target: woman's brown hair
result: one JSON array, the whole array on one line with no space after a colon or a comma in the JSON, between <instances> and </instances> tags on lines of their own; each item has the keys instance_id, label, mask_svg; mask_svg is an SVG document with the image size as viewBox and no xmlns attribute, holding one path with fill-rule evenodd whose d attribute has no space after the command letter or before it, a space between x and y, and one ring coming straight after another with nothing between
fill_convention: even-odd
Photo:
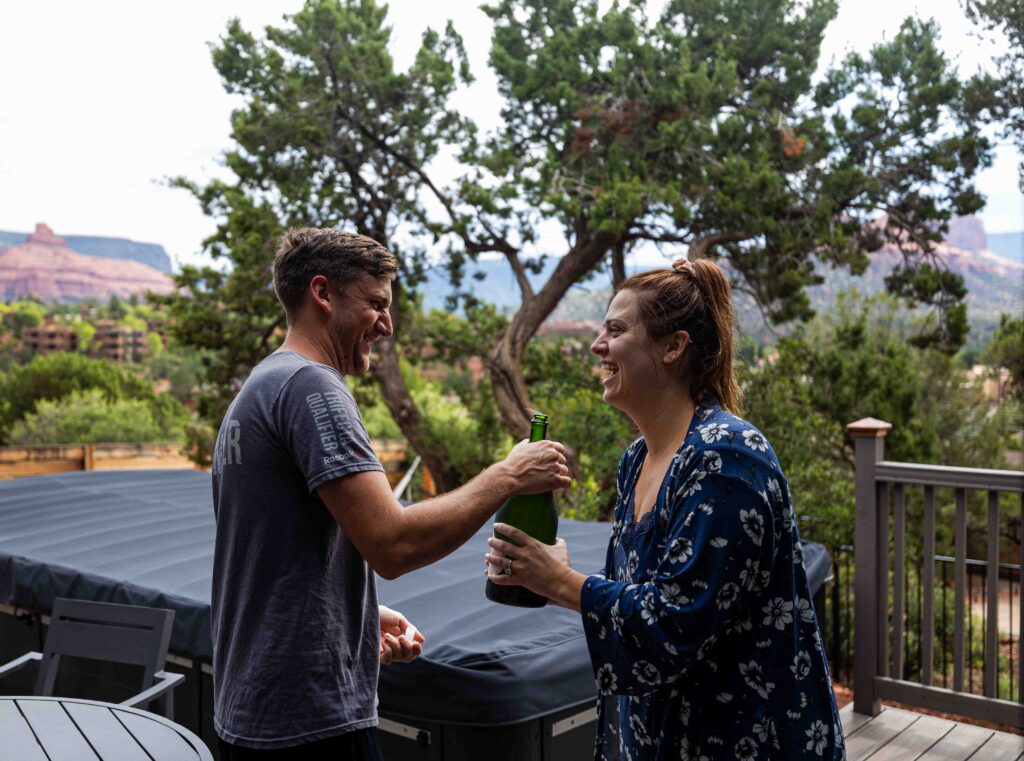
<instances>
[{"instance_id":1,"label":"woman's brown hair","mask_svg":"<svg viewBox=\"0 0 1024 761\"><path fill-rule=\"evenodd\" d=\"M689 390L693 401L698 403L709 393L726 410L738 414L742 396L733 371L735 317L730 284L721 268L712 261L678 259L671 270L656 270L638 274L622 282L617 291L630 290L638 294L641 319L649 335L654 338L660 338L681 330L689 332L690 342L684 356L682 371L689 381Z\"/></svg>"}]
</instances>

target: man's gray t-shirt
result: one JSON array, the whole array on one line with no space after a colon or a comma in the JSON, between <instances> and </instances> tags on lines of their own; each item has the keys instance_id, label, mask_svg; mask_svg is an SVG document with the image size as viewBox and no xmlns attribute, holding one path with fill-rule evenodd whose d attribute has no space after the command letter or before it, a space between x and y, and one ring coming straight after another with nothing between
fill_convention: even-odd
<instances>
[{"instance_id":1,"label":"man's gray t-shirt","mask_svg":"<svg viewBox=\"0 0 1024 761\"><path fill-rule=\"evenodd\" d=\"M215 727L219 737L234 744L256 748L288 747L376 725L375 698L379 666L379 615L374 574L314 491L321 484L356 472L383 469L373 450L353 398L338 371L291 352L277 352L257 365L226 413L216 443L213 466L214 507L217 525L212 588L212 628L214 648Z\"/></svg>"}]
</instances>

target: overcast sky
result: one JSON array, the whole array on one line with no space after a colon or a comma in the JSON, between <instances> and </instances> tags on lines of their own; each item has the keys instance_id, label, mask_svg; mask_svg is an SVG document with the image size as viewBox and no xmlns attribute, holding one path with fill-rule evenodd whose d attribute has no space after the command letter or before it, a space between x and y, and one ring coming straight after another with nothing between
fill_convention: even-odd
<instances>
[{"instance_id":1,"label":"overcast sky","mask_svg":"<svg viewBox=\"0 0 1024 761\"><path fill-rule=\"evenodd\" d=\"M59 234L105 235L159 243L179 262L201 262L200 241L214 229L187 193L163 186L162 178L181 174L201 182L222 172L217 158L229 144L229 114L236 102L224 92L210 60L208 43L219 38L229 18L237 15L252 32L302 7L301 0L179 0L173 4L131 0L11 0L0 3L0 230L29 231L38 222L46 222ZM822 59L826 61L851 49L865 51L874 43L893 35L904 16L928 14L940 22L945 50L965 72L986 64L996 48L978 43L956 0L841 0L841 12L828 31ZM441 28L450 17L465 40L477 82L454 103L482 126L494 125L500 103L486 65L491 25L476 2L395 0L389 3L394 56L399 67L408 66L425 26ZM981 215L989 232L1024 231L1024 199L1017 189L1017 152L1003 144L992 167L977 180L989 203Z\"/></svg>"}]
</instances>

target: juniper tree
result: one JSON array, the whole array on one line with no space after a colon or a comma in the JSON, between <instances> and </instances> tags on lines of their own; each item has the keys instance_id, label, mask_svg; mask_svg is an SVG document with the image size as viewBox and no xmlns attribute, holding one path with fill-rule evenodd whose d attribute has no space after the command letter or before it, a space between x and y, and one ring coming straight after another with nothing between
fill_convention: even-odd
<instances>
[{"instance_id":1,"label":"juniper tree","mask_svg":"<svg viewBox=\"0 0 1024 761\"><path fill-rule=\"evenodd\" d=\"M966 332L962 281L932 255L952 216L972 213L984 204L971 179L989 160L990 144L978 126L991 107L991 86L961 79L936 46L937 26L909 18L893 39L825 68L818 61L822 37L836 13L835 0L672 0L657 17L649 17L641 0L622 0L603 13L595 0L502 0L484 8L494 23L490 61L503 103L499 127L485 136L447 104L453 91L471 78L459 38L450 23L443 34L428 31L408 72L394 70L384 9L371 0L309 0L303 10L257 38L233 21L212 56L228 90L241 96L226 162L239 181L190 187L219 225L206 250L233 263L229 273L187 268L180 278L189 295L170 297L181 339L217 351L210 378L217 387L203 411L213 420L253 363L274 344L278 314L269 291L269 263L275 236L290 224L338 225L375 237L400 255L403 288L415 288L426 250L443 260L458 285L467 261L490 251L506 258L520 289L520 303L487 356L495 402L509 431L521 437L528 428L529 390L521 366L527 344L570 287L602 270L621 280L626 253L642 245L691 257L712 257L727 265L737 288L751 293L769 320L781 323L811 316L806 287L822 281L822 266L864 271L871 253L888 241L904 254L887 280L890 290L913 303L932 307L938 319L923 340L952 350ZM398 369L398 343L385 345L377 371L383 395L410 443L427 458L417 441L417 416ZM464 171L452 182L438 180L437 157L456 155ZM558 259L551 275L536 288L530 282L546 256ZM443 475L443 453L427 464Z\"/></svg>"}]
</instances>

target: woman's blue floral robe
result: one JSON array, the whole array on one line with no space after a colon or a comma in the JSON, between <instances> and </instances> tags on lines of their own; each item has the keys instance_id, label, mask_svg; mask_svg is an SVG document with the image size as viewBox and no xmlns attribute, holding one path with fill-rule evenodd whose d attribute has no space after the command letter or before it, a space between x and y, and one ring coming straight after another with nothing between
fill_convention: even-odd
<instances>
[{"instance_id":1,"label":"woman's blue floral robe","mask_svg":"<svg viewBox=\"0 0 1024 761\"><path fill-rule=\"evenodd\" d=\"M842 734L801 555L788 486L773 451L760 431L708 400L698 407L686 437L662 482L653 511L633 522L635 480L648 450L641 437L621 457L618 478L619 496L604 574L589 577L582 590L582 616L600 695L596 759L757 760L844 759Z\"/></svg>"}]
</instances>

